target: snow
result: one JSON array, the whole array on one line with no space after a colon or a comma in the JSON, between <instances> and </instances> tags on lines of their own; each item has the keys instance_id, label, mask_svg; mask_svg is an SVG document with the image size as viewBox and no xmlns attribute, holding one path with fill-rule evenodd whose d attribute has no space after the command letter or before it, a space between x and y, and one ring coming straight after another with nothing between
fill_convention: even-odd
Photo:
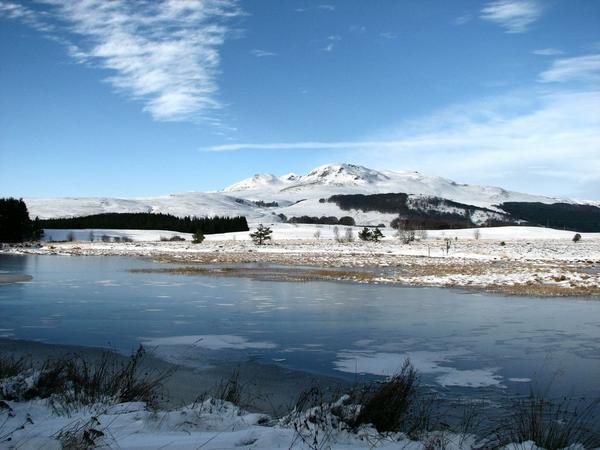
<instances>
[{"instance_id":1,"label":"snow","mask_svg":"<svg viewBox=\"0 0 600 450\"><path fill-rule=\"evenodd\" d=\"M377 352L366 350L347 350L338 353L335 365L336 369L348 373L364 373L388 376L398 373L404 363L408 359L417 371L423 374L440 374L434 379L439 385L447 386L473 387L473 388L494 386L501 387L502 377L497 374L498 368L460 369L444 365L459 356L463 356L463 352L442 352L420 351L401 353Z\"/></svg>"},{"instance_id":2,"label":"snow","mask_svg":"<svg viewBox=\"0 0 600 450\"><path fill-rule=\"evenodd\" d=\"M130 199L97 197L41 198L25 198L31 217L46 218L79 216L112 212L118 213L131 212L165 213L182 216L244 215L251 224L280 221L276 215L283 214L288 217L307 216L353 216L360 225L388 224L396 215L373 212L344 211L332 203L318 201L339 194L405 193L415 195L415 201L424 196L435 196L470 205L496 210L495 205L508 201L520 201L554 203L559 201L577 203L575 201L514 192L495 187L459 184L447 179L423 175L417 172L378 171L350 164L329 164L315 169L304 175L287 174L279 177L271 174L259 174L234 184L219 192L195 192L179 193L156 197L134 198ZM271 207L256 206L253 201L277 202L279 206ZM486 217L477 217L480 222Z\"/></svg>"},{"instance_id":3,"label":"snow","mask_svg":"<svg viewBox=\"0 0 600 450\"><path fill-rule=\"evenodd\" d=\"M62 449L60 439L70 436L81 439L84 432L88 431L88 436L94 436L94 448L150 449L216 449L239 448L274 449L310 449L317 442L320 448L356 450L363 448L421 450L429 437L436 437L435 433L424 433L422 442L413 441L400 433L378 434L372 427L363 427L354 432L343 426L335 426L340 420L331 413L333 407L339 408L348 397L343 397L338 403L313 408L304 413L293 413L279 420L260 414L248 412L230 403L212 399L170 411L149 411L143 403L135 402L112 405L101 404L74 409L67 415L58 415L44 399L24 402L5 401L6 406L0 414L2 420L1 437L5 439L10 438L10 448L29 449ZM475 440L473 436L456 434L445 432L444 436L449 450L472 447ZM307 419L316 416L318 421Z\"/></svg>"},{"instance_id":4,"label":"snow","mask_svg":"<svg viewBox=\"0 0 600 450\"><path fill-rule=\"evenodd\" d=\"M477 229L480 240L509 241L571 240L576 232L547 228L519 226L506 226L504 227L492 227L437 230L426 230L427 240L441 240L446 238L464 240L474 240ZM111 237L124 237L137 241L158 241L162 238L170 238L174 236L180 236L188 241L192 241L192 234L162 230L73 229L44 229L44 240L65 241L71 232L76 241L88 241L91 232L96 242L104 235ZM284 241L307 240L314 241L315 246L334 239L336 226L341 235L348 228L352 229L355 238L362 227L353 227L313 224L304 224L274 223L264 222L264 225L271 227L273 231L272 237L274 241ZM247 232L239 232L205 235L206 242L231 241L249 241L251 230ZM381 228L387 242L395 242L395 230L390 228ZM600 233L580 233L583 241L594 240L600 240ZM316 232L319 236L315 237Z\"/></svg>"}]
</instances>

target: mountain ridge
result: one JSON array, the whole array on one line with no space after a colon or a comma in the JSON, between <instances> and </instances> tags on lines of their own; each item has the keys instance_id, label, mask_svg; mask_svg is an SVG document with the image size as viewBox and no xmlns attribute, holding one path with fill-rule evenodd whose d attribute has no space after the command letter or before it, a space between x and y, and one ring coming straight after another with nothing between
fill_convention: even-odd
<instances>
[{"instance_id":1,"label":"mountain ridge","mask_svg":"<svg viewBox=\"0 0 600 450\"><path fill-rule=\"evenodd\" d=\"M219 191L178 193L162 196L139 198L80 197L50 198L24 198L32 217L49 218L82 216L102 213L137 212L165 213L180 216L246 216L250 223L269 223L304 217L314 218L351 216L357 224L368 225L388 224L399 215L393 211L408 212L421 218L425 217L452 216L452 223L465 222L475 225L506 223L519 223L520 219L502 208L502 204L512 204L511 210L528 216L523 205L542 204L546 205L561 204L573 209L578 205L598 206L595 202L585 202L510 191L499 187L463 184L441 177L424 175L413 171L379 171L355 164L338 163L319 166L302 175L291 173L279 176L263 173L241 180ZM333 197L364 195L360 207L345 209L338 205L348 203L327 201ZM378 210L367 204L380 202L383 194L394 194L390 198L403 204ZM536 211L548 212L548 208L536 207Z\"/></svg>"}]
</instances>

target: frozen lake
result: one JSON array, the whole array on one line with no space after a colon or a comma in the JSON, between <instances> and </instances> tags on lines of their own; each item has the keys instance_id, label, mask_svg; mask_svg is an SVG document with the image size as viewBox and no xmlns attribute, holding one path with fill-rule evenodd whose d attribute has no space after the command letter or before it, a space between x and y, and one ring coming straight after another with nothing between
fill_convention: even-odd
<instances>
[{"instance_id":1,"label":"frozen lake","mask_svg":"<svg viewBox=\"0 0 600 450\"><path fill-rule=\"evenodd\" d=\"M600 397L600 301L570 298L527 298L475 293L447 289L417 288L324 281L294 282L153 273L130 273L127 269L174 267L146 260L115 257L81 257L0 255L0 273L32 274L33 280L0 285L0 336L62 344L111 347L128 352L142 342L162 358L199 369L222 362L253 360L350 380L395 373L407 356L421 373L424 382L443 393L479 396L502 392L527 392L531 380L544 387L551 383L554 393Z\"/></svg>"}]
</instances>

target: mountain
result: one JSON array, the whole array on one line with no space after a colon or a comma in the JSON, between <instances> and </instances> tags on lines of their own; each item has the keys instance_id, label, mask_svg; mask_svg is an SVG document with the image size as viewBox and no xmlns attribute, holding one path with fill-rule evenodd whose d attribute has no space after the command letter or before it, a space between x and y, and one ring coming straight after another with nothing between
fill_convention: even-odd
<instances>
[{"instance_id":1,"label":"mountain","mask_svg":"<svg viewBox=\"0 0 600 450\"><path fill-rule=\"evenodd\" d=\"M166 196L128 199L108 198L25 198L31 217L45 218L78 216L111 212L159 212L182 216L245 215L250 223L289 221L304 222L327 216L329 224L343 216L353 217L355 224L366 225L388 224L395 218L400 216L431 227L510 224L524 222L572 228L571 222L584 225L588 232L590 227L600 229L600 216L596 224L596 212L600 212L597 204L515 192L496 187L460 184L448 179L407 171L379 171L352 164L329 164L318 167L303 175L289 174L278 176L266 173L258 174L231 185L220 191L203 193L197 192L172 194Z\"/></svg>"}]
</instances>

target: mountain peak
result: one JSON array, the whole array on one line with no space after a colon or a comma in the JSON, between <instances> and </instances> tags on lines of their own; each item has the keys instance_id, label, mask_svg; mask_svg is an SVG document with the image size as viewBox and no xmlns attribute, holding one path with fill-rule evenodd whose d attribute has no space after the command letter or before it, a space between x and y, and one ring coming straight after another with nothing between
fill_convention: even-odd
<instances>
[{"instance_id":1,"label":"mountain peak","mask_svg":"<svg viewBox=\"0 0 600 450\"><path fill-rule=\"evenodd\" d=\"M293 173L286 174L278 177L268 173L260 173L224 188L224 192L241 191L261 189L268 187L281 188L289 188L315 184L335 186L353 186L368 185L383 181L389 180L388 176L381 172L367 168L363 166L344 163L334 163L322 165L316 168L303 175L297 175Z\"/></svg>"},{"instance_id":2,"label":"mountain peak","mask_svg":"<svg viewBox=\"0 0 600 450\"><path fill-rule=\"evenodd\" d=\"M224 189L224 192L228 192L244 190L248 190L267 187L269 186L281 184L282 180L274 175L269 173L259 173L233 184Z\"/></svg>"},{"instance_id":3,"label":"mountain peak","mask_svg":"<svg viewBox=\"0 0 600 450\"><path fill-rule=\"evenodd\" d=\"M299 184L311 184L316 183L320 184L341 185L354 185L371 184L380 181L384 181L388 179L386 175L375 170L369 169L363 166L344 163L335 163L320 166L314 169L304 176L300 177Z\"/></svg>"}]
</instances>

